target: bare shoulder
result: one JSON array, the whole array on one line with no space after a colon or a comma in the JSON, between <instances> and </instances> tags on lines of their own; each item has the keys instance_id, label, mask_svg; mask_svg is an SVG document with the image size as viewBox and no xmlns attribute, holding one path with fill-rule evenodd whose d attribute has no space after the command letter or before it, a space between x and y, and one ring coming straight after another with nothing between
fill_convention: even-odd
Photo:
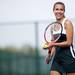
<instances>
[{"instance_id":1,"label":"bare shoulder","mask_svg":"<svg viewBox=\"0 0 75 75\"><path fill-rule=\"evenodd\" d=\"M71 21L67 19L65 22L65 26L73 26L72 22Z\"/></svg>"}]
</instances>

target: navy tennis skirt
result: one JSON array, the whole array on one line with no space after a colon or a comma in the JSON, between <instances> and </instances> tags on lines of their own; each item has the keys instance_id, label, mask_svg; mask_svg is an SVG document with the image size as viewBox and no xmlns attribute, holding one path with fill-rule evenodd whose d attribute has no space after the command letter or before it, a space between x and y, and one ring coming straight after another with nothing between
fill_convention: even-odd
<instances>
[{"instance_id":1,"label":"navy tennis skirt","mask_svg":"<svg viewBox=\"0 0 75 75\"><path fill-rule=\"evenodd\" d=\"M52 63L51 70L57 71L61 73L63 72L67 73L71 73L75 72L75 58L73 58L71 52L70 53L70 49L71 48L68 47L59 49L58 50L55 55L54 59ZM61 50L61 51L60 52L60 50Z\"/></svg>"},{"instance_id":2,"label":"navy tennis skirt","mask_svg":"<svg viewBox=\"0 0 75 75\"><path fill-rule=\"evenodd\" d=\"M57 71L61 73L63 72L67 73L71 73L75 72L75 57L74 59L70 51L70 46L66 47L56 47L56 53L51 66L51 71ZM65 39L66 41L66 35L62 35L59 41L60 42L64 41Z\"/></svg>"}]
</instances>

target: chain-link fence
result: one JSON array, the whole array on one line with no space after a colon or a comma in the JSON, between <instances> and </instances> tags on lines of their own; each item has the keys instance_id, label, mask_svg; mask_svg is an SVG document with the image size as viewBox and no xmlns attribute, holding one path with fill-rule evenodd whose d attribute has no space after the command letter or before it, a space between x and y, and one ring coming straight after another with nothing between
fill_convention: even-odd
<instances>
[{"instance_id":1,"label":"chain-link fence","mask_svg":"<svg viewBox=\"0 0 75 75\"><path fill-rule=\"evenodd\" d=\"M4 51L0 50L0 75L48 75L49 73L49 67L50 65L45 64L44 57L37 56L27 55L23 54L25 53L13 53L6 51Z\"/></svg>"},{"instance_id":2,"label":"chain-link fence","mask_svg":"<svg viewBox=\"0 0 75 75\"><path fill-rule=\"evenodd\" d=\"M48 22L44 21L40 22L12 22L4 23L0 23L0 37L1 35L0 40L0 75L47 75L49 72L49 66L51 65L47 65L45 62L45 60L44 56L45 52L48 53L45 51L43 51L41 45L41 44L43 40L43 34L44 26L48 24Z\"/></svg>"}]
</instances>

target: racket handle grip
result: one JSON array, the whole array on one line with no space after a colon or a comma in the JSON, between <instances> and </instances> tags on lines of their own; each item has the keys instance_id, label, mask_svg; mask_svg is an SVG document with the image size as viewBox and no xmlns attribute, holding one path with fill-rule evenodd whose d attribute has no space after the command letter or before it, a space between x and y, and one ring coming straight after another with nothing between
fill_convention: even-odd
<instances>
[{"instance_id":1,"label":"racket handle grip","mask_svg":"<svg viewBox=\"0 0 75 75\"><path fill-rule=\"evenodd\" d=\"M46 58L46 63L49 64L52 59L52 57L49 53L48 56Z\"/></svg>"},{"instance_id":2,"label":"racket handle grip","mask_svg":"<svg viewBox=\"0 0 75 75\"><path fill-rule=\"evenodd\" d=\"M48 54L52 53L51 52L51 50L48 50Z\"/></svg>"}]
</instances>

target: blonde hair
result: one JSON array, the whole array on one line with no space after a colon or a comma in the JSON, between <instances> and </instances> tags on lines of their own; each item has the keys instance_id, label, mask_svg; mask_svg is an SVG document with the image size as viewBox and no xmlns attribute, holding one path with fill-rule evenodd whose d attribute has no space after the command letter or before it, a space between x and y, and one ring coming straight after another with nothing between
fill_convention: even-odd
<instances>
[{"instance_id":1,"label":"blonde hair","mask_svg":"<svg viewBox=\"0 0 75 75\"><path fill-rule=\"evenodd\" d=\"M56 5L59 4L63 5L64 9L65 12L65 6L63 2L56 2L53 7L53 11L54 10Z\"/></svg>"}]
</instances>

